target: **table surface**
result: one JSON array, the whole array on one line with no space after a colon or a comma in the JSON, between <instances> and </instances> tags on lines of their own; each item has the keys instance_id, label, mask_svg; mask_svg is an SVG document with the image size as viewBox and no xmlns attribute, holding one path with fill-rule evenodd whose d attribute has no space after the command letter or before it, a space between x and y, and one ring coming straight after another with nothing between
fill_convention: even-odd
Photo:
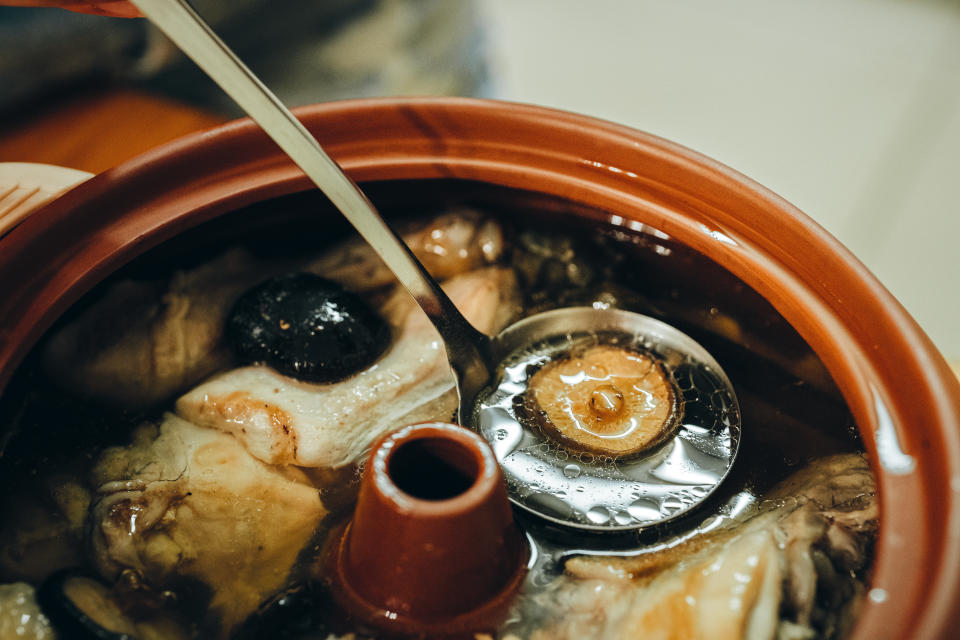
<instances>
[{"instance_id":1,"label":"table surface","mask_svg":"<svg viewBox=\"0 0 960 640\"><path fill-rule=\"evenodd\" d=\"M32 162L57 165L97 173L101 172L161 144L195 131L211 127L224 122L225 118L169 99L129 90L105 90L90 92L50 101L42 108L17 115L0 125L0 162Z\"/></svg>"}]
</instances>

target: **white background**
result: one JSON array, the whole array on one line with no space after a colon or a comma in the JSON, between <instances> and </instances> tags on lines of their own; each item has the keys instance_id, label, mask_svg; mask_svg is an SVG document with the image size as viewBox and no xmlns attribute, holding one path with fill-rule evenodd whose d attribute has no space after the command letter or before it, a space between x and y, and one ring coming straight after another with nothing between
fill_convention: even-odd
<instances>
[{"instance_id":1,"label":"white background","mask_svg":"<svg viewBox=\"0 0 960 640\"><path fill-rule=\"evenodd\" d=\"M960 39L960 1L939 0L478 0L489 38L495 97L563 108L633 126L686 145L745 173L801 208L851 248L908 309L947 356L960 357Z\"/></svg>"}]
</instances>

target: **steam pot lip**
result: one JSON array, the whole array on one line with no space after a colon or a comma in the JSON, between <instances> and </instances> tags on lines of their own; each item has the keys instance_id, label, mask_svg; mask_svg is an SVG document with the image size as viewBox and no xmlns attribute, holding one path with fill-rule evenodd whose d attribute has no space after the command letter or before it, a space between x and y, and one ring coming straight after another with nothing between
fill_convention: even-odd
<instances>
[{"instance_id":1,"label":"steam pot lip","mask_svg":"<svg viewBox=\"0 0 960 640\"><path fill-rule=\"evenodd\" d=\"M543 107L461 98L389 98L338 102L304 107L296 112L356 181L457 178L543 193L609 213L608 220L629 226L649 225L717 261L767 298L812 346L835 379L855 417L877 476L882 515L870 597L866 598L852 637L947 637L960 620L960 466L960 385L935 347L892 295L834 238L791 205L739 173L684 147L624 126ZM242 120L174 141L96 177L58 198L0 240L0 388L46 329L85 292L134 257L192 227L239 207L308 188L308 181L250 121Z\"/></svg>"},{"instance_id":2,"label":"steam pot lip","mask_svg":"<svg viewBox=\"0 0 960 640\"><path fill-rule=\"evenodd\" d=\"M351 614L387 632L430 636L481 630L505 615L511 597L523 582L531 550L510 509L502 473L487 442L470 429L450 423L426 422L409 425L384 435L373 446L366 464L352 520L338 533L326 561L328 578L332 581L334 598Z\"/></svg>"},{"instance_id":3,"label":"steam pot lip","mask_svg":"<svg viewBox=\"0 0 960 640\"><path fill-rule=\"evenodd\" d=\"M483 501L503 483L501 472L495 458L486 441L473 431L455 424L439 422L426 422L405 426L384 436L374 447L368 465L372 466L373 479L381 496L402 511L416 511L420 517L446 517L467 512ZM405 444L424 439L433 439L460 446L463 452L468 453L476 465L476 474L470 486L460 494L443 500L429 500L412 496L394 483L388 471L393 454Z\"/></svg>"}]
</instances>

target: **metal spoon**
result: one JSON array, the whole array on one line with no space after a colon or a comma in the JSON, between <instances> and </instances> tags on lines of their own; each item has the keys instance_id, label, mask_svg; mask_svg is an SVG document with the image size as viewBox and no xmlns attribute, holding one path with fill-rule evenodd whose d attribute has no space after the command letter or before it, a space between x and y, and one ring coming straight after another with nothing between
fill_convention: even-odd
<instances>
[{"instance_id":1,"label":"metal spoon","mask_svg":"<svg viewBox=\"0 0 960 640\"><path fill-rule=\"evenodd\" d=\"M729 382L714 361L692 340L675 329L643 315L622 311L575 308L555 310L523 319L492 338L478 331L467 321L401 239L387 225L364 194L324 151L315 138L225 45L185 0L131 0L134 5L207 73L269 135L348 219L415 299L441 335L455 377L459 400L456 421L482 432L491 443L507 474L511 501L556 522L584 529L608 529L589 519L584 506L556 499L561 491L535 504L526 502L531 489L544 483L527 478L524 464L516 469L505 464L508 453L497 446L497 437L487 432L490 421L480 402L474 415L478 393L491 383L492 374L505 359L517 349L554 336L569 336L609 331L630 336L650 336L661 341L669 349L690 343L707 357L709 366L717 369L734 407L735 425L727 419L726 428L695 427L712 434L719 455L707 452L703 454L716 459L715 468L708 469L711 480L697 485L705 490L695 502L701 502L720 482L732 466L739 440L739 415ZM687 508L619 525L610 519L614 529L637 528L676 517L694 505L689 502ZM653 456L622 471L645 476L657 470L641 466L661 464ZM583 463L576 473L594 474L599 485L610 482L604 478L609 471ZM533 461L539 474L548 466L558 473L565 467L561 460L541 458ZM678 441L672 449L678 451L685 465L697 464L684 458L685 444ZM636 482L625 476L614 489ZM686 350L682 357L704 360ZM535 448L549 452L548 443Z\"/></svg>"},{"instance_id":2,"label":"metal spoon","mask_svg":"<svg viewBox=\"0 0 960 640\"><path fill-rule=\"evenodd\" d=\"M281 148L333 203L371 246L415 299L439 332L456 377L459 397L458 422L464 425L477 392L490 378L492 362L489 337L476 330L463 316L396 233L387 225L369 200L357 186L325 152L319 143L280 101L223 42L185 0L131 0L141 13L160 29L225 91Z\"/></svg>"},{"instance_id":3,"label":"metal spoon","mask_svg":"<svg viewBox=\"0 0 960 640\"><path fill-rule=\"evenodd\" d=\"M440 333L451 365L456 374L460 399L458 418L465 425L477 392L488 383L495 368L507 354L519 345L543 338L551 331L569 332L578 329L593 329L602 323L603 311L572 309L540 318L535 316L509 327L493 339L474 328L463 316L396 233L388 226L365 195L325 152L319 143L279 100L223 42L185 0L132 0L139 10L191 58L274 140L346 217L412 295ZM615 321L617 328L627 331L644 325L644 316L620 313L608 316L607 323ZM639 323L630 327L629 316L634 315Z\"/></svg>"}]
</instances>

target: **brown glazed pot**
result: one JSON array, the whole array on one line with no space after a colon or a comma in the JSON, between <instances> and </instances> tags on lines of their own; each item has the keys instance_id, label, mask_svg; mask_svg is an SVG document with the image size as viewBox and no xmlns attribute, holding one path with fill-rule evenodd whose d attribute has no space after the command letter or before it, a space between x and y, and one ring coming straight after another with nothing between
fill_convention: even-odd
<instances>
[{"instance_id":1,"label":"brown glazed pot","mask_svg":"<svg viewBox=\"0 0 960 640\"><path fill-rule=\"evenodd\" d=\"M522 583L529 552L522 532L514 520L502 473L490 447L478 434L453 424L429 423L408 426L385 436L374 445L366 465L353 518L330 556L336 596L347 611L392 633L432 636L462 634L496 627L508 611L512 596Z\"/></svg>"},{"instance_id":2,"label":"brown glazed pot","mask_svg":"<svg viewBox=\"0 0 960 640\"><path fill-rule=\"evenodd\" d=\"M458 99L394 99L335 103L301 108L299 116L355 180L461 178L546 193L611 213L614 219L650 224L722 265L765 297L803 336L827 366L852 411L878 477L882 516L871 590L854 631L853 638L949 638L960 624L960 385L929 339L881 284L837 241L791 205L731 169L682 147L632 129L580 116L529 106ZM0 386L5 385L13 370L50 324L92 286L139 254L200 223L245 205L308 188L308 181L251 122L241 121L176 141L90 180L47 206L0 241Z\"/></svg>"}]
</instances>

